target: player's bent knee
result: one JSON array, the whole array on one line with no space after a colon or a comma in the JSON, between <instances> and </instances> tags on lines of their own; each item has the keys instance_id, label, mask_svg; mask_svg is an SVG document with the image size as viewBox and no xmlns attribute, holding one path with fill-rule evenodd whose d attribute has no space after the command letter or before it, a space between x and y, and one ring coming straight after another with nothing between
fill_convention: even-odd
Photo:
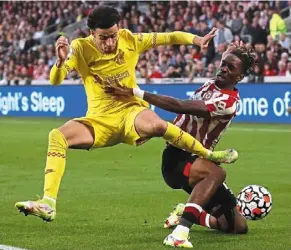
<instances>
[{"instance_id":1,"label":"player's bent knee","mask_svg":"<svg viewBox=\"0 0 291 250\"><path fill-rule=\"evenodd\" d=\"M151 126L151 136L160 137L164 136L165 133L167 129L167 122L165 122L165 121L161 119L156 119L158 120L152 121Z\"/></svg>"},{"instance_id":2,"label":"player's bent knee","mask_svg":"<svg viewBox=\"0 0 291 250\"><path fill-rule=\"evenodd\" d=\"M220 167L218 167L218 177L220 180L220 181L224 182L226 178L226 173L225 169L224 169Z\"/></svg>"},{"instance_id":3,"label":"player's bent knee","mask_svg":"<svg viewBox=\"0 0 291 250\"><path fill-rule=\"evenodd\" d=\"M237 225L235 229L235 233L238 234L247 234L248 232L248 226L246 222L240 225Z\"/></svg>"},{"instance_id":4,"label":"player's bent knee","mask_svg":"<svg viewBox=\"0 0 291 250\"><path fill-rule=\"evenodd\" d=\"M216 182L221 184L222 183L225 181L226 177L226 172L223 168L219 167L218 167L213 171L212 171L210 175L211 175L211 178L215 179Z\"/></svg>"},{"instance_id":5,"label":"player's bent knee","mask_svg":"<svg viewBox=\"0 0 291 250\"><path fill-rule=\"evenodd\" d=\"M239 234L247 234L248 232L248 226L247 221L243 216L239 215L240 216L236 216L234 228L234 233Z\"/></svg>"}]
</instances>

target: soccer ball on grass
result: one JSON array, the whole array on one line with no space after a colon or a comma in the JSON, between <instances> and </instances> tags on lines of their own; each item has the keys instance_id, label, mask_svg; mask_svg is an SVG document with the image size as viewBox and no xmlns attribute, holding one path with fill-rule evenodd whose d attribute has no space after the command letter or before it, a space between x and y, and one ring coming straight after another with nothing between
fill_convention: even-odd
<instances>
[{"instance_id":1,"label":"soccer ball on grass","mask_svg":"<svg viewBox=\"0 0 291 250\"><path fill-rule=\"evenodd\" d=\"M258 220L263 218L267 216L269 213L272 207L272 198L270 192L264 187L257 185L249 185L244 188L240 192L237 197L237 207L239 211L246 219L251 220Z\"/></svg>"}]
</instances>

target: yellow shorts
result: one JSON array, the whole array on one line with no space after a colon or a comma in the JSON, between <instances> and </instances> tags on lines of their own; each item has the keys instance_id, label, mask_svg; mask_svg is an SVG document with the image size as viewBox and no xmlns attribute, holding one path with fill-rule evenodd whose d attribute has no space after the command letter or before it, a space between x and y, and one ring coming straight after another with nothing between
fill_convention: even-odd
<instances>
[{"instance_id":1,"label":"yellow shorts","mask_svg":"<svg viewBox=\"0 0 291 250\"><path fill-rule=\"evenodd\" d=\"M119 112L114 114L107 115L101 116L103 115L92 116L94 115L88 115L85 117L77 118L73 119L89 126L93 128L95 135L93 148L109 147L120 143L124 143L132 145L136 145L136 142L141 138L138 134L135 129L134 122L137 115L142 111L149 108L142 106L134 105Z\"/></svg>"}]
</instances>

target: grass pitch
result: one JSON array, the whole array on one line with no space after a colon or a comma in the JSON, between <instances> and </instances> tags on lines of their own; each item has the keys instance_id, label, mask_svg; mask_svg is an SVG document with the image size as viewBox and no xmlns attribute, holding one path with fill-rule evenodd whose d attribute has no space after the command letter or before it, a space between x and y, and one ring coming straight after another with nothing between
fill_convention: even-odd
<instances>
[{"instance_id":1,"label":"grass pitch","mask_svg":"<svg viewBox=\"0 0 291 250\"><path fill-rule=\"evenodd\" d=\"M43 179L48 131L61 125L65 120L57 119L1 118L0 123L1 138L0 143L0 200L0 244L7 245L33 250L133 250L150 250L171 249L162 245L163 238L171 232L162 228L164 219L172 209L173 204L186 201L187 195L180 191L171 190L163 181L160 170L161 154L164 147L164 140L154 139L138 148L126 145L120 145L110 148L95 150L90 152L84 151L70 150L67 156L67 165L60 192L57 209L57 219L48 225L35 217L25 217L14 208L14 202L22 200L33 199L42 194ZM249 231L248 235L234 236L222 234L193 225L190 237L195 249L203 250L215 249L234 250L264 250L269 249L290 250L291 244L290 201L291 181L291 154L290 150L291 136L291 126L271 125L233 124L223 137L218 148L234 147L240 151L240 158L235 164L223 166L228 170L227 183L236 194L247 184L258 184L267 187L273 196L273 207L271 213L261 221L249 222Z\"/></svg>"}]
</instances>

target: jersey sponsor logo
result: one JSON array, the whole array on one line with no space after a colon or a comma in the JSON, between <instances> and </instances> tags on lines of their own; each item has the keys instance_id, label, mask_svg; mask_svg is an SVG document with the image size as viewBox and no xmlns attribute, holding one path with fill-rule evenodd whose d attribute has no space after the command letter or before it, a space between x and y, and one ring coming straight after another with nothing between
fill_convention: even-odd
<instances>
[{"instance_id":1,"label":"jersey sponsor logo","mask_svg":"<svg viewBox=\"0 0 291 250\"><path fill-rule=\"evenodd\" d=\"M121 50L120 49L118 54L114 59L115 62L120 65L125 63L124 55L124 51Z\"/></svg>"},{"instance_id":2,"label":"jersey sponsor logo","mask_svg":"<svg viewBox=\"0 0 291 250\"><path fill-rule=\"evenodd\" d=\"M113 84L117 82L119 82L124 79L130 76L129 72L128 71L124 71L126 72L123 72L116 74L112 76L107 76L103 77L103 79L98 75L97 74L93 75L93 77L95 81L95 83L101 84L110 83L108 84Z\"/></svg>"}]
</instances>

